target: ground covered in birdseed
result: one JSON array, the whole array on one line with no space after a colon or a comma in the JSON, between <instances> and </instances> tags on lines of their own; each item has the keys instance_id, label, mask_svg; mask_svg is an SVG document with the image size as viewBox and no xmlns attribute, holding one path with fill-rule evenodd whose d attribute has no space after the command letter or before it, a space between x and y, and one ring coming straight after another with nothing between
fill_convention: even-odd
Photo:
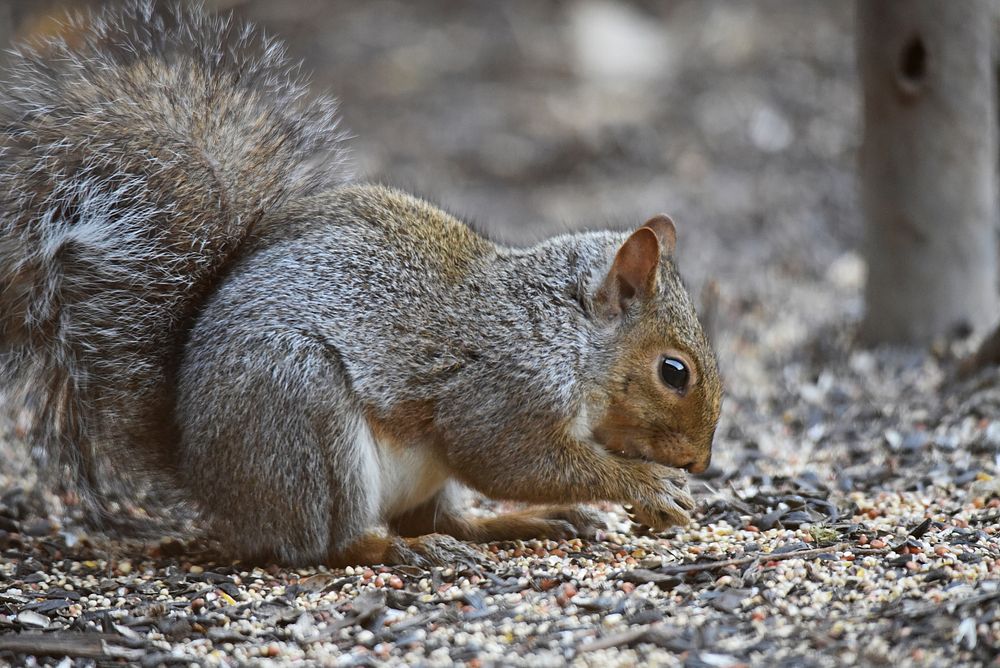
<instances>
[{"instance_id":1,"label":"ground covered in birdseed","mask_svg":"<svg viewBox=\"0 0 1000 668\"><path fill-rule=\"evenodd\" d=\"M649 536L631 525L620 506L604 505L610 529L593 541L499 543L480 546L488 561L474 568L253 568L217 561L199 540L128 541L87 533L71 505L36 477L27 445L11 437L0 449L0 664L278 664L308 661L326 664L672 666L996 665L1000 647L1000 370L956 380L955 363L975 342L945 339L928 350L864 349L855 342L864 276L853 169L859 136L850 4L801 1L627 3L483 2L257 2L237 3L237 10L285 36L314 73L318 88L340 94L347 125L355 132L359 171L426 194L503 238L528 241L571 226L636 225L651 213L667 209L679 223L678 260L713 334L727 388L712 470L691 481L700 503L691 526ZM476 513L503 509L480 500Z\"/></svg>"}]
</instances>

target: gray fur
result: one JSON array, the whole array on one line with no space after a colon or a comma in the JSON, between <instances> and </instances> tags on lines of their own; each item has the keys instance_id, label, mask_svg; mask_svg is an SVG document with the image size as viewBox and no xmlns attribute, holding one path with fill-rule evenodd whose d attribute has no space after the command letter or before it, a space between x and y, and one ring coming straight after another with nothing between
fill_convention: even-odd
<instances>
[{"instance_id":1,"label":"gray fur","mask_svg":"<svg viewBox=\"0 0 1000 668\"><path fill-rule=\"evenodd\" d=\"M480 240L478 254L459 283L450 274L454 264L447 248L428 248L436 236L411 239L412 226L391 207L371 211L377 202L431 211L424 203L385 188L362 186L333 191L278 214L286 237L273 241L235 265L194 326L180 374L178 421L182 426L182 465L192 490L230 542L247 542L248 535L281 536L282 549L295 544L306 561L346 545L365 530L387 521L377 506L362 502L377 493L352 462L371 455L357 437L357 421L366 409L389 411L400 402L433 400L440 407L435 418L457 448L472 447L471 452L437 453L442 462L470 457L479 468L503 469L504 448L484 440L508 437L528 409L549 412L548 420L570 417L580 408L582 376L601 373L597 342L602 336L585 312L582 300L595 264L605 265L624 235L604 233L562 237L528 251L506 250ZM312 530L325 522L337 528L328 545ZM237 463L217 454L238 449ZM244 509L257 503L260 512L248 515ZM523 461L507 468L520 471Z\"/></svg>"},{"instance_id":2,"label":"gray fur","mask_svg":"<svg viewBox=\"0 0 1000 668\"><path fill-rule=\"evenodd\" d=\"M54 43L20 51L3 94L0 154L0 379L14 398L11 408L34 416L34 437L96 490L141 476L196 506L232 556L296 563L327 561L408 511L436 504L450 514L452 479L496 497L533 501L641 500L656 521L678 521L691 506L679 473L649 461L615 457L593 438L589 427L632 382L630 355L645 355L649 337L691 355L703 380L692 427L656 437L666 443L686 435L703 452L710 447L720 396L715 361L670 259L661 259L655 297L632 305L613 322L596 314L595 297L627 235L607 231L561 236L522 251L496 245L426 202L382 186L347 185L330 101L308 101L279 45L228 20L173 10L158 16L149 0L136 0L123 11L93 18L83 47ZM658 389L639 408L656 416ZM563 510L550 525L564 531Z\"/></svg>"}]
</instances>

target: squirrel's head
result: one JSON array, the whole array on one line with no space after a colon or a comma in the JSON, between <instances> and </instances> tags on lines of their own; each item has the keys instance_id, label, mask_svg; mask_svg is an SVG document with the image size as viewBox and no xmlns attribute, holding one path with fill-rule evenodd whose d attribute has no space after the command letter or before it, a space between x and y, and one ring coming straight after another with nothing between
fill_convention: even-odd
<instances>
[{"instance_id":1,"label":"squirrel's head","mask_svg":"<svg viewBox=\"0 0 1000 668\"><path fill-rule=\"evenodd\" d=\"M709 466L713 438L720 412L722 390L715 356L705 336L694 307L672 261L676 239L675 225L667 215L655 216L631 234L618 249L610 268L592 296L592 311L613 341L603 388L605 410L590 423L593 437L614 455L645 459L695 472L704 471Z\"/></svg>"}]
</instances>

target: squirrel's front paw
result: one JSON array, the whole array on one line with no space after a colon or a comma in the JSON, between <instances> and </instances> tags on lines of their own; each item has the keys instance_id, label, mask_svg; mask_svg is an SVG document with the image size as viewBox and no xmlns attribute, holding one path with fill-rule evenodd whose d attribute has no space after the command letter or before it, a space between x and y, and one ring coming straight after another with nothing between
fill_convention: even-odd
<instances>
[{"instance_id":1,"label":"squirrel's front paw","mask_svg":"<svg viewBox=\"0 0 1000 668\"><path fill-rule=\"evenodd\" d=\"M485 565L488 561L484 553L449 535L435 533L409 538L397 538L393 545L394 557L397 563L409 564L423 568L435 567L474 568Z\"/></svg>"},{"instance_id":2,"label":"squirrel's front paw","mask_svg":"<svg viewBox=\"0 0 1000 668\"><path fill-rule=\"evenodd\" d=\"M658 466L661 470L659 477L659 489L655 495L635 503L630 513L634 521L658 531L674 526L685 526L690 520L690 513L695 507L695 502L688 488L686 475L681 470Z\"/></svg>"}]
</instances>

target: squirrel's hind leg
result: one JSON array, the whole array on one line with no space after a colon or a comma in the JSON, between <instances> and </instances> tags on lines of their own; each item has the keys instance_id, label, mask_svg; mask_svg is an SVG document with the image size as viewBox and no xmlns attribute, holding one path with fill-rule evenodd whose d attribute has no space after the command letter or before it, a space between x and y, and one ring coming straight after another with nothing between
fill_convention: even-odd
<instances>
[{"instance_id":1,"label":"squirrel's hind leg","mask_svg":"<svg viewBox=\"0 0 1000 668\"><path fill-rule=\"evenodd\" d=\"M257 562L274 561L287 565L313 565L326 562L331 552L342 551L379 525L377 454L371 450L371 439L359 438L366 427L337 359L316 343L293 334L265 336L243 331L212 331L213 325L201 331L196 331L182 367L178 406L182 437L180 472L210 526L211 536L220 541L229 556ZM225 329L224 319L213 326Z\"/></svg>"},{"instance_id":2,"label":"squirrel's hind leg","mask_svg":"<svg viewBox=\"0 0 1000 668\"><path fill-rule=\"evenodd\" d=\"M444 533L434 533L405 537L379 531L369 531L344 549L332 551L327 560L327 565L334 567L381 564L392 565L412 565L425 568L436 566L449 567L474 567L488 562L485 553L466 543Z\"/></svg>"}]
</instances>

